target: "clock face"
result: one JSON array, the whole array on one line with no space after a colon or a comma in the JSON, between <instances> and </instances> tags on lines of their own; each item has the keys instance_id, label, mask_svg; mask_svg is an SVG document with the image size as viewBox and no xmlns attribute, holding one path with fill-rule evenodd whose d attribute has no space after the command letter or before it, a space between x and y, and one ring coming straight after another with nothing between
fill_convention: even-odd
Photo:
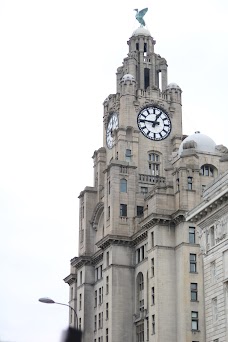
<instances>
[{"instance_id":1,"label":"clock face","mask_svg":"<svg viewBox=\"0 0 228 342\"><path fill-rule=\"evenodd\" d=\"M113 134L114 130L118 128L118 117L116 113L113 113L110 118L107 126L106 137L107 147L111 149L113 146L114 142L114 138Z\"/></svg>"},{"instance_id":2,"label":"clock face","mask_svg":"<svg viewBox=\"0 0 228 342\"><path fill-rule=\"evenodd\" d=\"M149 139L159 141L164 139L167 138L171 131L171 121L167 113L162 109L158 107L154 106L150 106L143 109L139 112L137 119L138 126L143 135Z\"/></svg>"}]
</instances>

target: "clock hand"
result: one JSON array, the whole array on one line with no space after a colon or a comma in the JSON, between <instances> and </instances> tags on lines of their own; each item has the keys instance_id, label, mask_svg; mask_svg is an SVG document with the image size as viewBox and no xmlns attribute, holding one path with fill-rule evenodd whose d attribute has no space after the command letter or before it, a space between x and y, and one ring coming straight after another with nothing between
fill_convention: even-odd
<instances>
[{"instance_id":1,"label":"clock hand","mask_svg":"<svg viewBox=\"0 0 228 342\"><path fill-rule=\"evenodd\" d=\"M158 113L160 114L155 114L156 116L156 118L154 122L153 123L152 127L155 127L155 124L159 124L158 121L157 121L160 116L161 116L162 112Z\"/></svg>"},{"instance_id":2,"label":"clock hand","mask_svg":"<svg viewBox=\"0 0 228 342\"><path fill-rule=\"evenodd\" d=\"M152 123L152 125L156 124L159 125L160 123L156 121L143 119L144 120L140 120L140 122L148 122ZM155 127L154 125L153 127Z\"/></svg>"}]
</instances>

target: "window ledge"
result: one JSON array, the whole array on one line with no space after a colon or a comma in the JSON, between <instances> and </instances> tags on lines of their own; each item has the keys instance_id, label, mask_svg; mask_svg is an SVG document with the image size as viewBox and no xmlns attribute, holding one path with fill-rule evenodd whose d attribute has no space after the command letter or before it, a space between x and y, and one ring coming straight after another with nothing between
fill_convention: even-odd
<instances>
[{"instance_id":1,"label":"window ledge","mask_svg":"<svg viewBox=\"0 0 228 342\"><path fill-rule=\"evenodd\" d=\"M192 333L200 332L200 330L196 330L192 329Z\"/></svg>"}]
</instances>

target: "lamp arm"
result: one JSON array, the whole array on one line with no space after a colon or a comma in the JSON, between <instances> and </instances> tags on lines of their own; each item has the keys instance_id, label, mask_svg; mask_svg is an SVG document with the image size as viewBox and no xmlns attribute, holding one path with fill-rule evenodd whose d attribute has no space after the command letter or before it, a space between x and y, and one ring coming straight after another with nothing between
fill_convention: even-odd
<instances>
[{"instance_id":1,"label":"lamp arm","mask_svg":"<svg viewBox=\"0 0 228 342\"><path fill-rule=\"evenodd\" d=\"M70 309L74 311L75 317L75 328L78 329L78 317L75 309L71 306L67 304L56 302L54 303L56 304L66 306L70 308Z\"/></svg>"}]
</instances>

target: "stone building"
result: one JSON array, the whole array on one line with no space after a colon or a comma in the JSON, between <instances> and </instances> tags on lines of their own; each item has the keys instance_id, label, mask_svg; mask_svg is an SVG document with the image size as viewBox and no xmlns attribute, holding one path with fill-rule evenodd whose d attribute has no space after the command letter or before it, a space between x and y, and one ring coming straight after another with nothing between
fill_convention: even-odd
<instances>
[{"instance_id":1,"label":"stone building","mask_svg":"<svg viewBox=\"0 0 228 342\"><path fill-rule=\"evenodd\" d=\"M202 260L196 226L185 219L186 213L201 201L204 187L227 169L226 150L223 146L217 146L212 139L198 132L188 137L182 133L182 90L176 83L167 83L168 61L154 51L155 41L147 29L140 27L131 36L128 42L129 52L116 72L116 93L108 96L104 102L103 127L103 147L94 151L94 187L86 187L79 195L80 204L79 232L79 256L72 259L70 274L64 279L70 288L70 305L77 311L79 327L84 331L83 338L84 342L131 342L135 341L168 342L205 342L204 302ZM74 324L73 312L70 312L70 323Z\"/></svg>"},{"instance_id":2,"label":"stone building","mask_svg":"<svg viewBox=\"0 0 228 342\"><path fill-rule=\"evenodd\" d=\"M205 190L202 202L187 214L186 219L193 224L197 224L199 228L200 245L204 263L204 281L205 303L206 342L228 342L228 336L227 330L228 324L228 170L208 186Z\"/></svg>"}]
</instances>

